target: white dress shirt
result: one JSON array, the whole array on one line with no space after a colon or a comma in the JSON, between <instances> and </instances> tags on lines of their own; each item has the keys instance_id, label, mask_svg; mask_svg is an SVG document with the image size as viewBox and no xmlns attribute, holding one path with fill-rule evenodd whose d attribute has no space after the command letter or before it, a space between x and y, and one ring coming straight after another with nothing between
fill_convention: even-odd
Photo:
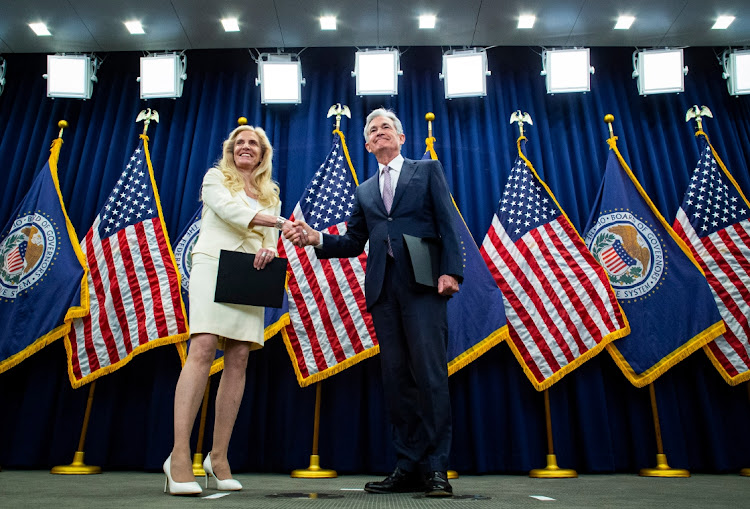
<instances>
[{"instance_id":1,"label":"white dress shirt","mask_svg":"<svg viewBox=\"0 0 750 509\"><path fill-rule=\"evenodd\" d=\"M397 184L404 161L404 157L399 153L391 162L386 165L378 163L379 169L379 187L382 198L383 190L383 186L385 175L383 168L387 165L390 169L389 174L391 179L392 189L395 194ZM314 246L320 248L323 244L323 237L322 232L319 232L319 236L320 242Z\"/></svg>"},{"instance_id":2,"label":"white dress shirt","mask_svg":"<svg viewBox=\"0 0 750 509\"><path fill-rule=\"evenodd\" d=\"M383 189L385 174L383 170L386 165L390 168L389 174L391 179L392 189L395 197L396 188L398 180L404 161L404 157L400 154L387 165L379 164L379 186L381 197L383 194Z\"/></svg>"}]
</instances>

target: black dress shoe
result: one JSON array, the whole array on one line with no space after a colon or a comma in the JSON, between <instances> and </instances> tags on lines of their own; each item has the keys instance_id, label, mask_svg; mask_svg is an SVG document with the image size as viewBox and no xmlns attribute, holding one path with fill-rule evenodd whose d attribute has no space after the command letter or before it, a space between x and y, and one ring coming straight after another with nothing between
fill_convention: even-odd
<instances>
[{"instance_id":1,"label":"black dress shoe","mask_svg":"<svg viewBox=\"0 0 750 509\"><path fill-rule=\"evenodd\" d=\"M448 481L447 473L445 472L435 471L428 474L425 489L425 497L450 497L453 495L453 491L452 487Z\"/></svg>"},{"instance_id":2,"label":"black dress shoe","mask_svg":"<svg viewBox=\"0 0 750 509\"><path fill-rule=\"evenodd\" d=\"M398 467L382 481L372 482L368 482L365 486L365 491L372 493L400 493L421 492L425 490L425 485L421 477L414 473L403 470Z\"/></svg>"}]
</instances>

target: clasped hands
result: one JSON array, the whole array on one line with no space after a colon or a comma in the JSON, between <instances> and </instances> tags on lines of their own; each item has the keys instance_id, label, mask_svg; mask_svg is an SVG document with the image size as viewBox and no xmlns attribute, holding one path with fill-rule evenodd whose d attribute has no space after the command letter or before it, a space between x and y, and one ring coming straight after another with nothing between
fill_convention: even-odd
<instances>
[{"instance_id":1,"label":"clasped hands","mask_svg":"<svg viewBox=\"0 0 750 509\"><path fill-rule=\"evenodd\" d=\"M260 248L256 254L253 266L256 270L261 270L265 268L267 264L271 262L277 255L276 251L268 248ZM285 220L281 231L286 236L288 232L292 231L296 228L295 223L287 219Z\"/></svg>"},{"instance_id":2,"label":"clasped hands","mask_svg":"<svg viewBox=\"0 0 750 509\"><path fill-rule=\"evenodd\" d=\"M320 233L312 228L302 220L295 220L289 228L285 227L282 232L285 238L294 245L299 247L316 246L320 244ZM438 294L445 296L449 296L459 291L459 284L455 277L447 274L442 274L438 281Z\"/></svg>"},{"instance_id":3,"label":"clasped hands","mask_svg":"<svg viewBox=\"0 0 750 509\"><path fill-rule=\"evenodd\" d=\"M285 227L282 231L284 237L294 245L299 247L314 246L320 244L320 233L312 228L302 220L295 220L288 229Z\"/></svg>"}]
</instances>

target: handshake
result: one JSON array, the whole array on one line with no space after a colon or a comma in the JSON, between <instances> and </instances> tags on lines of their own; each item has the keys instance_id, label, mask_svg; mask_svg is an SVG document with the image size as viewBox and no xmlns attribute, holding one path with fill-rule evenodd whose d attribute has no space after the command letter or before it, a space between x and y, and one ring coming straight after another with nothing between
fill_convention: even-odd
<instances>
[{"instance_id":1,"label":"handshake","mask_svg":"<svg viewBox=\"0 0 750 509\"><path fill-rule=\"evenodd\" d=\"M314 246L319 245L321 241L320 237L320 233L312 228L302 220L297 220L293 222L287 221L288 227L286 224L282 231L284 237L294 245L299 247Z\"/></svg>"}]
</instances>

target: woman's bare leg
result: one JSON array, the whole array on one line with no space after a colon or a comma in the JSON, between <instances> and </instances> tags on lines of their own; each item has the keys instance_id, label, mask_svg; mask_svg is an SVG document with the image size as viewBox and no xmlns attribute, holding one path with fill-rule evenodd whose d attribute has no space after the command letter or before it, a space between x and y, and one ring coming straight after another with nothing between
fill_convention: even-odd
<instances>
[{"instance_id":1,"label":"woman's bare leg","mask_svg":"<svg viewBox=\"0 0 750 509\"><path fill-rule=\"evenodd\" d=\"M192 470L192 463L190 445L190 438L196 416L204 394L211 366L214 359L218 340L217 336L210 334L198 334L191 337L189 354L181 372L176 388L174 406L174 443L171 462L171 474L175 482L189 482L195 480Z\"/></svg>"}]
</instances>

